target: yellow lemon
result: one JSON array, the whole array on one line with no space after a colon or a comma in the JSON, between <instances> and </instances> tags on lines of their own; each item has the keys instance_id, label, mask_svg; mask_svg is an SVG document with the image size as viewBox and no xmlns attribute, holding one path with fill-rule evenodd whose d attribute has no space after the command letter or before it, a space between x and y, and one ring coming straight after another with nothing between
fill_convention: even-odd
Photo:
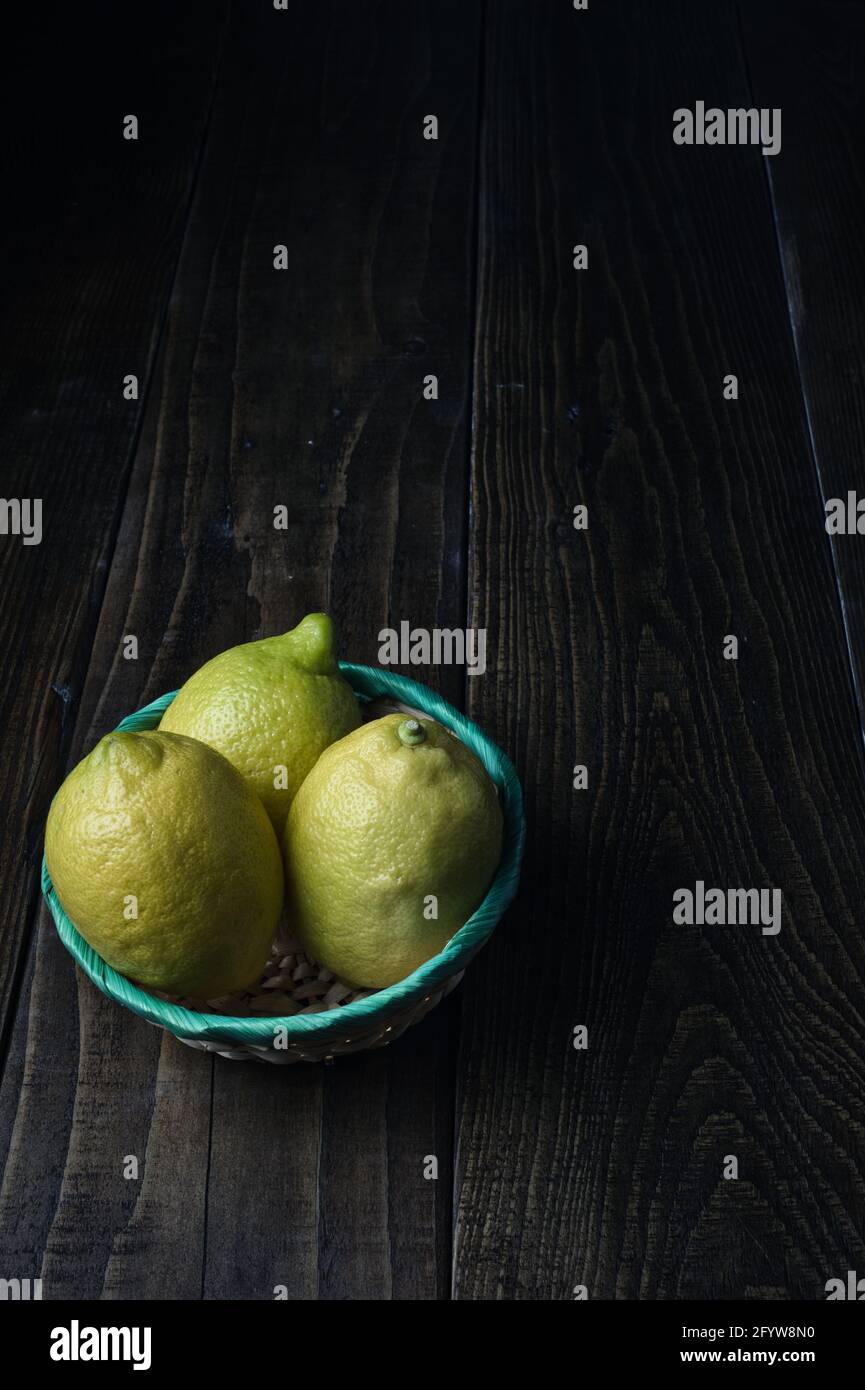
<instances>
[{"instance_id":1,"label":"yellow lemon","mask_svg":"<svg viewBox=\"0 0 865 1390\"><path fill-rule=\"evenodd\" d=\"M278 833L282 831L288 810L297 790L323 750L358 726L361 716L351 688L340 674L335 653L332 621L326 614L311 614L287 634L232 647L206 663L185 684L163 716L159 729L196 738L220 752L242 773L260 797Z\"/></svg>"},{"instance_id":2,"label":"yellow lemon","mask_svg":"<svg viewBox=\"0 0 865 1390\"><path fill-rule=\"evenodd\" d=\"M45 831L46 862L61 903L82 936L112 967L147 987L208 1000L253 984L264 967L283 903L283 870L278 841L263 806L237 771L220 755L194 739L154 731L109 733L69 774L52 802Z\"/></svg>"},{"instance_id":3,"label":"yellow lemon","mask_svg":"<svg viewBox=\"0 0 865 1390\"><path fill-rule=\"evenodd\" d=\"M367 724L326 749L303 783L290 809L284 835L289 921L310 956L354 986L380 988L399 981L440 950L482 902L501 855L503 820L494 784L475 755L437 722L394 714Z\"/></svg>"}]
</instances>

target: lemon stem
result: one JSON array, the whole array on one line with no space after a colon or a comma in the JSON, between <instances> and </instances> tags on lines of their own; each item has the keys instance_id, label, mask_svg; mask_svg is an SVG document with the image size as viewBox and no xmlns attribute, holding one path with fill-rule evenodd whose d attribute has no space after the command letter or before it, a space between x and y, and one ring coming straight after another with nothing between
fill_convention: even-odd
<instances>
[{"instance_id":1,"label":"lemon stem","mask_svg":"<svg viewBox=\"0 0 865 1390\"><path fill-rule=\"evenodd\" d=\"M407 719L398 726L397 733L402 743L407 746L413 746L426 741L426 733L422 725L415 719Z\"/></svg>"}]
</instances>

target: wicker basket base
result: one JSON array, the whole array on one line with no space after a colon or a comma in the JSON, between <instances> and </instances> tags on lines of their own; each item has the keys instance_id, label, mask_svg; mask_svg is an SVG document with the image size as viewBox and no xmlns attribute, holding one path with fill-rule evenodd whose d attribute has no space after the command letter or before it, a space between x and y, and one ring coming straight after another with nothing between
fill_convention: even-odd
<instances>
[{"instance_id":1,"label":"wicker basket base","mask_svg":"<svg viewBox=\"0 0 865 1390\"><path fill-rule=\"evenodd\" d=\"M256 1046L249 1044L239 1047L226 1047L219 1043L178 1038L189 1047L214 1053L229 1060L242 1061L257 1061L281 1065L304 1061L311 1062L329 1062L338 1056L385 1046L400 1036L410 1027L418 1022L455 988L464 975L462 971L452 977L440 988L424 998L415 1006L393 1016L389 1023L363 1032L354 1032L350 1038L335 1040L329 1043L289 1042L285 1048Z\"/></svg>"}]
</instances>

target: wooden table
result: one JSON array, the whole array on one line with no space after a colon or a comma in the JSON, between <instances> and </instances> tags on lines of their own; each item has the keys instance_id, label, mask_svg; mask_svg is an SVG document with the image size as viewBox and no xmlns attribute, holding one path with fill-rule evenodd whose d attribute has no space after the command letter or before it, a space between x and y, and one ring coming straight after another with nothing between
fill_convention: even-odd
<instances>
[{"instance_id":1,"label":"wooden table","mask_svg":"<svg viewBox=\"0 0 865 1390\"><path fill-rule=\"evenodd\" d=\"M825 501L865 487L864 10L854 4L789 0L595 4L579 13L565 0L390 0L286 7L158 0L134 29L124 6L73 7L47 25L37 9L4 59L5 305L0 353L2 496L44 499L42 544L1 535L3 687L0 1163L0 1276L42 1277L45 1298L270 1299L281 1284L293 1299L566 1299L582 1284L591 1299L823 1298L826 1279L865 1269L865 764L863 758L865 538L826 534ZM479 720L518 765L530 830L522 893L460 989L392 1048L321 1066L238 1065L193 1052L107 1001L77 973L41 903L37 882L46 809L65 772L107 729L228 645L284 630L318 607L335 615L346 656L375 664L384 626L485 628L488 671L403 667ZM696 103L783 109L783 150L674 145L673 111ZM673 893L694 883L782 890L783 930L673 924ZM123 139L124 115L138 115L138 140Z\"/></svg>"}]
</instances>

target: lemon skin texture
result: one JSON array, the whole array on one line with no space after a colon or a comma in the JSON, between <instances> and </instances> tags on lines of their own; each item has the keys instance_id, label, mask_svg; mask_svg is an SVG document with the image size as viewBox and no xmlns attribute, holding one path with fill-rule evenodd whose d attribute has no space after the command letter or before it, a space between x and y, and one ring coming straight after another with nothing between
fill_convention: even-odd
<instances>
[{"instance_id":1,"label":"lemon skin texture","mask_svg":"<svg viewBox=\"0 0 865 1390\"><path fill-rule=\"evenodd\" d=\"M359 707L350 686L339 673L332 622L326 614L312 614L287 634L237 646L214 657L187 681L161 719L160 730L195 737L223 754L247 779L260 798L280 836L291 801L323 749L360 725Z\"/></svg>"},{"instance_id":2,"label":"lemon skin texture","mask_svg":"<svg viewBox=\"0 0 865 1390\"><path fill-rule=\"evenodd\" d=\"M82 936L114 969L147 987L206 1000L244 988L257 981L266 961L283 903L283 871L279 844L264 808L239 773L220 755L200 742L180 736L155 731L109 733L68 776L52 802L46 826L45 858L60 902Z\"/></svg>"},{"instance_id":3,"label":"lemon skin texture","mask_svg":"<svg viewBox=\"0 0 865 1390\"><path fill-rule=\"evenodd\" d=\"M313 958L355 987L382 988L399 981L440 950L480 904L492 880L501 855L503 821L495 786L474 754L438 723L397 714L366 724L325 751L301 787L290 809L284 836L289 924ZM438 898L438 920L425 917L430 894ZM413 742L406 742L405 723L414 726Z\"/></svg>"}]
</instances>

